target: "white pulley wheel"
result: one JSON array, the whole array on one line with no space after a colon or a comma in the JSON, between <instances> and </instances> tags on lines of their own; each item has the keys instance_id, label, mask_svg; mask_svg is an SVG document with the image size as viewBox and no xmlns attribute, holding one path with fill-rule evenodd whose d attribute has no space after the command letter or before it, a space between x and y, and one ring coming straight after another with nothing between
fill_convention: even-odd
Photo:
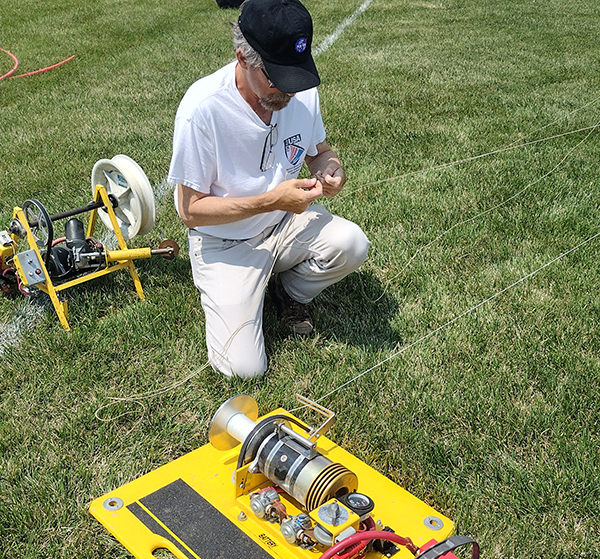
<instances>
[{"instance_id":1,"label":"white pulley wheel","mask_svg":"<svg viewBox=\"0 0 600 559\"><path fill-rule=\"evenodd\" d=\"M127 177L131 179L131 185L140 198L142 206L142 221L138 235L144 235L150 232L155 225L156 215L154 194L148 178L142 169L135 160L125 155L120 154L113 157L111 160L121 167L127 173Z\"/></svg>"},{"instance_id":2,"label":"white pulley wheel","mask_svg":"<svg viewBox=\"0 0 600 559\"><path fill-rule=\"evenodd\" d=\"M154 198L151 186L144 172L134 160L124 155L117 155L110 160L106 159L99 160L93 167L91 181L93 194L97 184L104 186L108 194L116 198L118 205L114 210L118 225L124 238L131 239L140 234L147 234L155 224L155 209ZM109 214L101 209L98 214L103 222L108 228L113 229Z\"/></svg>"}]
</instances>

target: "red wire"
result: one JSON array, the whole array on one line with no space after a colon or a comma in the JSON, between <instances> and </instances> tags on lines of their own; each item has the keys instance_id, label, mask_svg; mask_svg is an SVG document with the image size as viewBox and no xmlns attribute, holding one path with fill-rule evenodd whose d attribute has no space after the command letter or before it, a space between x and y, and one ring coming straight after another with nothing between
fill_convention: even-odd
<instances>
[{"instance_id":1,"label":"red wire","mask_svg":"<svg viewBox=\"0 0 600 559\"><path fill-rule=\"evenodd\" d=\"M363 541L353 545L349 548L345 548L349 550L344 553L340 552L340 554L336 555L336 559L350 559L358 554L363 551L367 547L368 541Z\"/></svg>"},{"instance_id":2,"label":"red wire","mask_svg":"<svg viewBox=\"0 0 600 559\"><path fill-rule=\"evenodd\" d=\"M7 54L13 59L15 63L14 66L9 72L2 76L0 76L0 80L6 78L12 74L17 68L19 64L18 60L13 54L8 51L4 49L0 48L1 51L6 53Z\"/></svg>"},{"instance_id":3,"label":"red wire","mask_svg":"<svg viewBox=\"0 0 600 559\"><path fill-rule=\"evenodd\" d=\"M342 552L352 545L360 542L377 539L387 540L406 547L414 554L416 554L417 549L413 542L408 538L402 537L392 532L373 530L368 530L368 531L355 534L342 540L322 554L320 559L332 559L337 554Z\"/></svg>"},{"instance_id":4,"label":"red wire","mask_svg":"<svg viewBox=\"0 0 600 559\"><path fill-rule=\"evenodd\" d=\"M73 55L68 58L62 61L47 67L34 71L10 77L11 79L29 76L45 72L49 70L53 69L66 63L73 59L76 55ZM10 56L15 62L14 66L9 72L2 76L0 76L0 80L7 78L18 68L19 62L15 55L4 49L0 48L0 51L4 52Z\"/></svg>"},{"instance_id":5,"label":"red wire","mask_svg":"<svg viewBox=\"0 0 600 559\"><path fill-rule=\"evenodd\" d=\"M19 276L17 272L16 274L17 282L17 286L20 293L24 295L29 296L30 294L29 292L24 290L23 288L23 284L24 285Z\"/></svg>"},{"instance_id":6,"label":"red wire","mask_svg":"<svg viewBox=\"0 0 600 559\"><path fill-rule=\"evenodd\" d=\"M68 58L60 62L42 69L14 76L10 79L29 76L41 73L55 68L71 60L76 56L74 55L73 55Z\"/></svg>"},{"instance_id":7,"label":"red wire","mask_svg":"<svg viewBox=\"0 0 600 559\"><path fill-rule=\"evenodd\" d=\"M287 519L288 515L285 506L280 501L272 500L271 499L271 503L273 503Z\"/></svg>"}]
</instances>

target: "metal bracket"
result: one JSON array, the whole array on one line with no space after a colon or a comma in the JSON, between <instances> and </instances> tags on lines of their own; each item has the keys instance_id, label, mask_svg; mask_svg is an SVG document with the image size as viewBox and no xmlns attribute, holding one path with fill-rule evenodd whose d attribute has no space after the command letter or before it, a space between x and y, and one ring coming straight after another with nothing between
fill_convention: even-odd
<instances>
[{"instance_id":1,"label":"metal bracket","mask_svg":"<svg viewBox=\"0 0 600 559\"><path fill-rule=\"evenodd\" d=\"M326 408L311 400L296 393L296 397L299 402L316 412L325 417L325 421L317 428L312 427L307 436L309 441L315 441L332 427L335 422L335 412Z\"/></svg>"}]
</instances>

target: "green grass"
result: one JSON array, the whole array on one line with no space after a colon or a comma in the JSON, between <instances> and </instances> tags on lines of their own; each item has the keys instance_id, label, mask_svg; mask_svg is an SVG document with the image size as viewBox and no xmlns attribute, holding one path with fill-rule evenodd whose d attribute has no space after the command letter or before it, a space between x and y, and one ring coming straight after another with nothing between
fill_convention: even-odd
<instances>
[{"instance_id":1,"label":"green grass","mask_svg":"<svg viewBox=\"0 0 600 559\"><path fill-rule=\"evenodd\" d=\"M318 399L598 232L598 133L581 132L439 170L420 171L506 146L592 126L600 120L600 6L593 0L376 0L317 61L322 78L321 100L329 141L340 154L350 180L341 196L327 203L331 210L362 225L373 245L364 268L324 293L312 306L319 332L311 340L286 339L267 299L265 325L270 367L262 381L229 381L206 369L178 388L135 404L123 402L96 412L115 398L167 388L200 368L205 362L204 320L184 249L177 261L146 260L136 263L148 300L139 302L128 274L124 272L67 291L72 333L64 332L50 306L0 296L0 326L4 337L19 314L31 312L18 338L0 353L0 557L127 558L127 552L86 511L93 499L206 443L209 418L225 398L246 391L258 400L261 414L277 407L295 408L295 393ZM598 240L594 240L490 302L393 358L321 402L339 415L331 436L336 442L454 520L459 533L476 537L486 558L592 558L598 556L600 504L600 325ZM213 0L0 1L0 46L20 58L19 72L34 71L76 54L75 60L46 74L0 82L0 230L8 227L14 206L36 197L53 213L84 204L91 198L90 173L95 161L121 152L134 157L157 188L164 182L169 165L173 119L184 90L195 80L233 59L228 27L236 12L219 10ZM361 4L306 0L314 19L316 45ZM185 231L168 195L158 201L158 228L131 245L155 246L163 233L186 247ZM0 76L12 68L11 58L0 52Z\"/></svg>"}]
</instances>

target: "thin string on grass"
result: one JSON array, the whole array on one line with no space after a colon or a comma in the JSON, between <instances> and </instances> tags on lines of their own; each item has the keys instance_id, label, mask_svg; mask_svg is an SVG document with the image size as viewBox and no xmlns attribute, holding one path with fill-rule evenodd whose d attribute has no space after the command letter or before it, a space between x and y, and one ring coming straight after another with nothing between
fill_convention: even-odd
<instances>
[{"instance_id":1,"label":"thin string on grass","mask_svg":"<svg viewBox=\"0 0 600 559\"><path fill-rule=\"evenodd\" d=\"M538 273L553 264L575 251L599 237L600 237L600 231L590 237L524 276L482 301L414 341L395 352L383 360L358 374L335 388L324 395L314 400L318 403L339 391L391 360L450 326L459 320L475 311ZM289 410L291 413L305 408L307 406L302 406Z\"/></svg>"},{"instance_id":2,"label":"thin string on grass","mask_svg":"<svg viewBox=\"0 0 600 559\"><path fill-rule=\"evenodd\" d=\"M159 396L178 388L197 376L211 364L210 359L200 367L182 379L164 387L125 397L109 397L109 402L96 410L95 417L100 421L109 422L134 412L128 411L109 418L100 417L101 411L119 403L134 403L141 406L145 411L144 400ZM508 287L433 331L374 366L361 373L349 381L322 397L318 401L325 398L364 375L446 327L528 278L558 259L593 239L594 236L556 259L514 283ZM415 253L407 265L414 259L419 252L446 234L452 229L473 220L502 206L551 174L579 147L600 124L600 121L596 125L575 131L561 134L551 137L556 138L582 131L589 131L585 138L574 147L568 153L552 170L528 185L518 193L492 208L454 226L440 235L430 243ZM269 271L265 276L265 280L258 290L253 301L249 307L246 315L239 325L220 349L216 352L217 356L223 357L225 352L245 323L247 315L263 294L267 286L268 279L273 269L279 251L283 248L281 244L277 244L274 250L274 257ZM541 142L551 138L547 138L515 146L502 148L493 152L447 164L419 172L425 172L439 168L449 167L461 163L471 161L496 153ZM285 228L289 227L291 220L284 225L284 233L279 237L285 239ZM418 172L412 172L403 176L413 175ZM590 102L574 112L590 105ZM370 184L393 180L393 178Z\"/></svg>"},{"instance_id":3,"label":"thin string on grass","mask_svg":"<svg viewBox=\"0 0 600 559\"><path fill-rule=\"evenodd\" d=\"M101 411L113 405L116 405L120 400L115 398L114 401L104 405L99 408L95 411L95 416L97 420L108 423L109 422L115 421L125 416L134 414L136 412L133 410L128 410L118 415L109 418L105 418L101 417ZM140 406L142 409L140 416L145 412L146 408L142 401L136 400L134 396L133 398L126 401L128 402Z\"/></svg>"},{"instance_id":4,"label":"thin string on grass","mask_svg":"<svg viewBox=\"0 0 600 559\"><path fill-rule=\"evenodd\" d=\"M589 130L585 137L572 148L567 153L552 169L537 179L528 184L519 191L492 207L472 217L456 223L449 228L445 230L428 243L419 248L410 258L404 267L387 282L380 296L376 299L370 302L377 303L384 296L394 279L406 271L418 254L425 250L453 230L461 226L472 222L483 216L496 210L502 207L511 201L520 196L533 186L537 184L552 174L563 165L568 158L589 138L592 133L600 127L600 121L594 125L586 128L585 130Z\"/></svg>"},{"instance_id":5,"label":"thin string on grass","mask_svg":"<svg viewBox=\"0 0 600 559\"><path fill-rule=\"evenodd\" d=\"M126 411L118 415L105 418L101 416L101 412L106 409L121 403L126 403L139 405L142 409L142 413L146 411L143 401L163 394L176 389L196 376L206 368L211 362L207 362L184 378L168 386L133 395L120 397L108 397L109 402L97 408L94 414L97 420L104 422L110 422L115 421L121 417L135 413L133 410Z\"/></svg>"},{"instance_id":6,"label":"thin string on grass","mask_svg":"<svg viewBox=\"0 0 600 559\"><path fill-rule=\"evenodd\" d=\"M106 409L121 403L133 403L141 406L143 411L145 411L145 407L142 402L149 399L165 394L176 389L185 384L197 376L211 365L211 360L209 360L182 379L163 387L132 395L119 397L112 396L106 398L110 401L96 409L94 415L99 421L106 422L112 422L126 415L134 413L133 411L124 412L116 416L105 418L101 416L101 412ZM221 349L216 352L218 355L222 355L233 339L241 329L245 323L245 316L240 324L223 345ZM262 296L262 291L257 289L257 295L247 311L246 317L257 301L259 295Z\"/></svg>"},{"instance_id":7,"label":"thin string on grass","mask_svg":"<svg viewBox=\"0 0 600 559\"><path fill-rule=\"evenodd\" d=\"M257 291L245 315L242 319L239 325L232 333L219 350L215 351L215 356L196 369L185 377L167 386L128 396L118 397L108 397L109 402L97 408L94 414L99 421L106 422L112 422L126 415L136 413L133 411L127 411L115 416L105 418L101 416L101 412L106 409L120 403L133 403L141 406L143 411L146 409L142 402L174 390L185 384L197 376L219 358L225 358L224 354L237 334L243 327L250 312L262 297L266 289L269 278L273 270L279 252L283 247L283 241L276 243L274 250L274 256L272 260L271 266L263 282ZM289 218L284 225L281 233L278 238L283 240L286 236L286 232L292 222Z\"/></svg>"},{"instance_id":8,"label":"thin string on grass","mask_svg":"<svg viewBox=\"0 0 600 559\"><path fill-rule=\"evenodd\" d=\"M570 135L595 129L598 125L595 125L581 128L527 142L517 143L520 140L516 140L505 146L497 148L485 153L413 171L410 171L396 176L365 183L355 188L345 188L337 198L341 198L358 193L368 187L386 183L393 181L398 181L405 178L440 170L466 163L469 163L483 158L513 150ZM557 123L598 102L600 98L599 96L591 101L559 118L525 135L524 138L529 137Z\"/></svg>"}]
</instances>

